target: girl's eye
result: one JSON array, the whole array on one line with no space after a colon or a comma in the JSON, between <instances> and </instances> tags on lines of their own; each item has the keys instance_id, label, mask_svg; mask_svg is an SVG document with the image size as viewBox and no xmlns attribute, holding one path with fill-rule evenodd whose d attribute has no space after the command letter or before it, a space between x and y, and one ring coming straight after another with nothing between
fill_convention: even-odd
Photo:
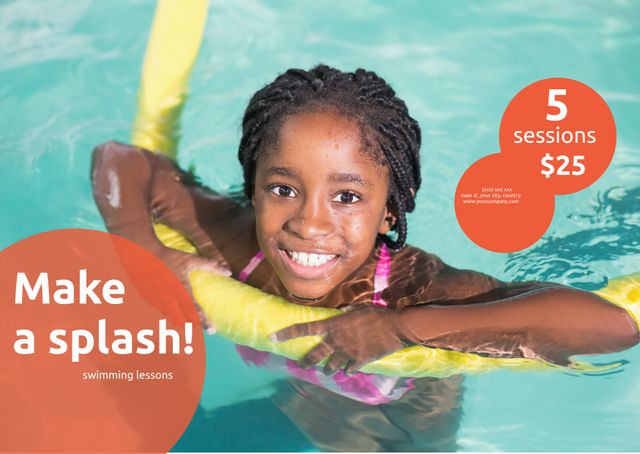
<instances>
[{"instance_id":1,"label":"girl's eye","mask_svg":"<svg viewBox=\"0 0 640 454\"><path fill-rule=\"evenodd\" d=\"M291 198L295 197L296 195L294 189L288 186L284 185L275 185L271 187L270 188L270 192L280 197Z\"/></svg>"},{"instance_id":2,"label":"girl's eye","mask_svg":"<svg viewBox=\"0 0 640 454\"><path fill-rule=\"evenodd\" d=\"M337 202L344 204L352 204L358 202L360 199L360 197L354 193L349 191L343 191L336 195L332 200L332 201Z\"/></svg>"}]
</instances>

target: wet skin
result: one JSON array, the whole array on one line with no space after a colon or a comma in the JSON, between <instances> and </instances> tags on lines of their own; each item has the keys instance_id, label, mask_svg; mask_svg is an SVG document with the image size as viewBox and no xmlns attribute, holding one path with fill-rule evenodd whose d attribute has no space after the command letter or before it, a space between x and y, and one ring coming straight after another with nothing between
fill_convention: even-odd
<instances>
[{"instance_id":1,"label":"wet skin","mask_svg":"<svg viewBox=\"0 0 640 454\"><path fill-rule=\"evenodd\" d=\"M638 343L638 329L628 313L592 294L544 282L504 283L482 273L450 267L436 256L410 246L392 254L389 286L382 294L390 309L382 309L371 305L376 254L375 236L388 230L394 219L387 207L388 175L360 145L360 131L349 119L327 112L291 115L282 123L277 142L258 155L253 207L241 207L227 198L192 182L172 161L138 148L111 142L97 148L92 161L95 199L110 231L134 240L154 252L181 276L202 259L165 248L154 235L149 219L164 222L186 235L206 258L219 264L221 256L236 275L261 248L267 258L251 275L247 283L300 304L334 307L357 305L362 308L325 321L292 326L280 339L317 334L324 337L319 349L302 361L313 364L333 355L330 372L347 363L358 366L402 348L408 339L424 345L499 356L538 357L566 365L569 355L617 352ZM312 267L297 264L295 255L285 252L329 254L324 264ZM113 204L109 194L116 190L121 196L118 204Z\"/></svg>"},{"instance_id":2,"label":"wet skin","mask_svg":"<svg viewBox=\"0 0 640 454\"><path fill-rule=\"evenodd\" d=\"M259 155L252 201L255 208L257 240L267 259L292 297L302 301L322 298L356 272L372 254L377 235L387 233L393 218L387 207L389 180L387 169L373 160L362 148L359 128L352 120L330 113L305 113L289 117L281 127L277 143ZM293 252L321 254L322 261L313 266L302 264L291 256Z\"/></svg>"}]
</instances>

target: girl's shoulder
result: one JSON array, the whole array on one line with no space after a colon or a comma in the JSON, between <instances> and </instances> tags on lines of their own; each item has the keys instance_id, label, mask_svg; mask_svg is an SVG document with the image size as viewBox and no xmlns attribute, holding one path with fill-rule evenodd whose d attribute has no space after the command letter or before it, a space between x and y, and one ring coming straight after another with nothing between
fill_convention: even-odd
<instances>
[{"instance_id":1,"label":"girl's shoulder","mask_svg":"<svg viewBox=\"0 0 640 454\"><path fill-rule=\"evenodd\" d=\"M383 291L383 297L386 301L393 302L394 306L398 308L418 304L418 300L427 293L442 271L447 266L441 258L436 255L410 245L407 245L400 250L391 252L391 262L388 287Z\"/></svg>"},{"instance_id":2,"label":"girl's shoulder","mask_svg":"<svg viewBox=\"0 0 640 454\"><path fill-rule=\"evenodd\" d=\"M210 222L207 226L207 232L213 242L230 266L233 273L236 274L249 263L259 249L255 231L255 213L252 207L241 206L227 199L221 216L218 217L215 222Z\"/></svg>"},{"instance_id":3,"label":"girl's shoulder","mask_svg":"<svg viewBox=\"0 0 640 454\"><path fill-rule=\"evenodd\" d=\"M467 298L484 293L502 285L501 281L483 273L471 270L458 269L447 264L438 256L413 246L408 245L402 249L392 253L389 280L389 285L383 294L386 301L394 301L394 306L398 308L421 304L456 304Z\"/></svg>"},{"instance_id":4,"label":"girl's shoulder","mask_svg":"<svg viewBox=\"0 0 640 454\"><path fill-rule=\"evenodd\" d=\"M442 259L438 256L411 245L407 245L398 251L391 251L391 268L392 274L398 274L409 273L413 275L419 274L423 277L428 277L433 276L447 266Z\"/></svg>"}]
</instances>

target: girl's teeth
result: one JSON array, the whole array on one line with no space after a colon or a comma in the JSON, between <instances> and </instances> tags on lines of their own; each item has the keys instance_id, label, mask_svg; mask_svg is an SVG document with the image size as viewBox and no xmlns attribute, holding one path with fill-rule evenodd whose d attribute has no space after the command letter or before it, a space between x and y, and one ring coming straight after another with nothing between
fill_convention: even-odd
<instances>
[{"instance_id":1,"label":"girl's teeth","mask_svg":"<svg viewBox=\"0 0 640 454\"><path fill-rule=\"evenodd\" d=\"M296 262L304 266L320 266L325 264L331 260L336 256L334 255L320 254L310 253L291 251L287 251L288 255Z\"/></svg>"}]
</instances>

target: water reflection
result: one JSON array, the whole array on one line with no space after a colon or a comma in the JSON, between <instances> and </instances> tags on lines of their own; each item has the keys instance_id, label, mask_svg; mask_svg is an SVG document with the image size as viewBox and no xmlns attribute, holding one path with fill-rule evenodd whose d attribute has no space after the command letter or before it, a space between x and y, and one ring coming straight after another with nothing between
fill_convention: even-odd
<instances>
[{"instance_id":1,"label":"water reflection","mask_svg":"<svg viewBox=\"0 0 640 454\"><path fill-rule=\"evenodd\" d=\"M455 376L447 379L424 378L415 380L415 388L407 393L402 399L381 405L369 405L339 395L308 383L293 379L279 381L271 398L250 400L208 411L199 407L189 427L172 451L294 451L318 449L324 451L457 451L457 436L462 414L463 376Z\"/></svg>"},{"instance_id":2,"label":"water reflection","mask_svg":"<svg viewBox=\"0 0 640 454\"><path fill-rule=\"evenodd\" d=\"M587 290L596 290L607 285L608 279L606 275L594 268L594 262L599 261L613 263L624 257L640 256L640 187L631 188L613 187L599 194L593 203L591 210L585 213L574 213L568 217L582 229L564 236L546 236L531 249L509 255L503 270L512 280L543 280L561 282Z\"/></svg>"}]
</instances>

